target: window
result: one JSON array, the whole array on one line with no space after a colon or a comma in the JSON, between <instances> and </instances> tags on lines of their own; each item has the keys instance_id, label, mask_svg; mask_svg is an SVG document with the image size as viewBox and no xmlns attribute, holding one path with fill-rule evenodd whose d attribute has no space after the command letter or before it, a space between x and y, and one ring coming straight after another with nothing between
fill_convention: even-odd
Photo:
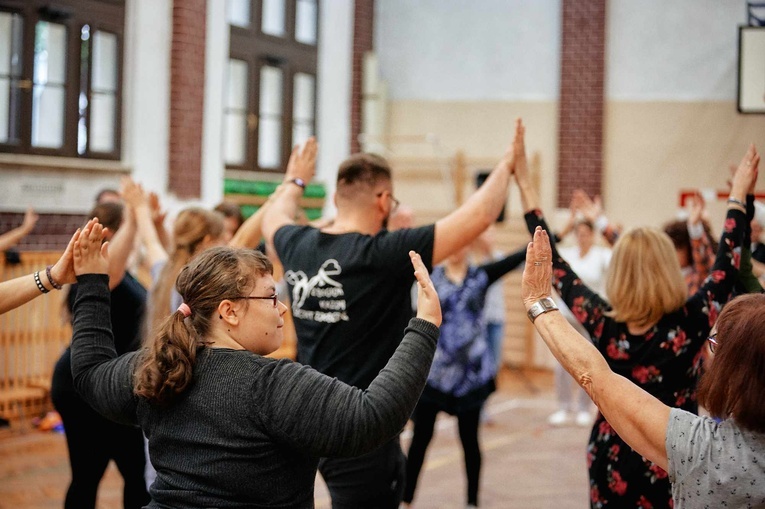
<instances>
[{"instance_id":1,"label":"window","mask_svg":"<svg viewBox=\"0 0 765 509\"><path fill-rule=\"evenodd\" d=\"M283 172L292 147L315 134L317 45L318 41L318 0L228 0L227 13L231 36L230 58L227 66L226 93L224 104L224 153L227 168L272 172Z\"/></svg>"},{"instance_id":2,"label":"window","mask_svg":"<svg viewBox=\"0 0 765 509\"><path fill-rule=\"evenodd\" d=\"M54 5L45 0L5 0L0 8L0 151L5 152L110 159L120 159L120 150L122 41L124 20L124 0L59 0Z\"/></svg>"}]
</instances>

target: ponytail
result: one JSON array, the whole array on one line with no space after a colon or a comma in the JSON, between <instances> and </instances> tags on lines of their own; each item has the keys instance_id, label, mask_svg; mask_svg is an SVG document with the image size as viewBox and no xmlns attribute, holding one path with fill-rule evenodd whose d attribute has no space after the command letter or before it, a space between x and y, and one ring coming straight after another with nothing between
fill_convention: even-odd
<instances>
[{"instance_id":1,"label":"ponytail","mask_svg":"<svg viewBox=\"0 0 765 509\"><path fill-rule=\"evenodd\" d=\"M177 311L164 320L158 329L156 339L148 344L144 350L136 374L134 391L136 395L146 398L150 403L158 405L166 405L172 402L175 397L185 391L189 386L192 380L194 367L199 350L204 347L204 343L198 340L195 333L189 330L190 326L181 311Z\"/></svg>"}]
</instances>

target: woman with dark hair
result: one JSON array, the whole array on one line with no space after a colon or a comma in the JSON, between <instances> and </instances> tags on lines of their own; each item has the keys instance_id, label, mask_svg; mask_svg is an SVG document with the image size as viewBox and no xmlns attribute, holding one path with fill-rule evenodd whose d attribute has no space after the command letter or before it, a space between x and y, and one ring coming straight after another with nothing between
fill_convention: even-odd
<instances>
[{"instance_id":1,"label":"woman with dark hair","mask_svg":"<svg viewBox=\"0 0 765 509\"><path fill-rule=\"evenodd\" d=\"M74 310L73 371L76 389L100 413L120 422L140 425L146 433L157 478L151 487L152 501L148 507L313 507L314 483L319 457L360 455L384 444L402 430L425 383L436 344L441 317L438 297L418 254L410 252L418 284L419 307L393 357L366 390L357 389L292 361L263 357L278 348L282 339L283 316L287 308L277 299L270 261L258 251L220 247L204 251L180 271L176 286L184 301L175 313L165 319L156 335L141 352L117 357L108 321L104 317L110 299L106 284L107 250L100 245L102 228L94 223L81 233L74 247L74 264L80 287Z\"/></svg>"},{"instance_id":2,"label":"woman with dark hair","mask_svg":"<svg viewBox=\"0 0 765 509\"><path fill-rule=\"evenodd\" d=\"M749 146L733 177L727 213L715 262L709 276L694 295L688 295L674 248L666 234L655 228L637 227L624 232L615 244L606 278L605 298L592 291L561 257L553 243L549 259L553 264L553 284L573 314L589 333L593 343L616 373L623 376L665 404L693 413L697 412L696 388L702 348L721 309L729 299L737 277L749 214L754 214L753 195L760 156L754 146ZM665 470L636 451L616 432L601 412L594 423L587 450L591 507L596 508L610 506L664 508L672 505L671 487ZM524 126L518 121L515 154L515 177L520 189L528 228L532 234L537 226L548 230L528 175L523 142ZM554 303L539 310L545 301L534 308L538 313L555 307Z\"/></svg>"},{"instance_id":3,"label":"woman with dark hair","mask_svg":"<svg viewBox=\"0 0 765 509\"><path fill-rule=\"evenodd\" d=\"M72 479L66 494L64 507L68 509L95 508L98 486L110 461L114 461L124 479L123 504L126 509L143 507L150 499L145 485L144 472L146 462L141 431L138 427L115 423L101 416L75 391L71 368L71 348L67 348L54 367L51 391L52 400L63 421L68 448ZM102 311L113 332L116 351L121 354L139 349L141 342L141 327L144 317L147 294L141 284L124 268L133 243L135 226L131 212L120 203L105 202L95 206L91 214L102 217L109 230L105 237L111 239L112 253L109 268L110 306ZM69 288L67 302L70 313L81 288L76 283Z\"/></svg>"},{"instance_id":4,"label":"woman with dark hair","mask_svg":"<svg viewBox=\"0 0 765 509\"><path fill-rule=\"evenodd\" d=\"M541 314L536 310L549 298L553 272L553 252L546 232L538 226L528 249L522 284L522 298L536 328L555 357L586 391L598 407L610 428L640 455L667 473L671 486L671 505L676 509L723 507L765 508L765 320L765 294L751 294L740 296L726 305L707 341L711 362L701 381L698 394L699 402L714 414L725 418L721 423L666 404L625 377L614 372L598 349L578 333L556 309L543 307ZM644 495L636 507L654 507Z\"/></svg>"}]
</instances>

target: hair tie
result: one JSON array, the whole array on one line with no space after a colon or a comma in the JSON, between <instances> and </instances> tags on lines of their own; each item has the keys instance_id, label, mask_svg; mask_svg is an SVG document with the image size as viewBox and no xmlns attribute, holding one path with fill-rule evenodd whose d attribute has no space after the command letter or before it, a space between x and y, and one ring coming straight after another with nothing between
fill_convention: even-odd
<instances>
[{"instance_id":1,"label":"hair tie","mask_svg":"<svg viewBox=\"0 0 765 509\"><path fill-rule=\"evenodd\" d=\"M192 315L190 307L184 302L178 307L177 311L181 312L184 316L186 318L187 318Z\"/></svg>"}]
</instances>

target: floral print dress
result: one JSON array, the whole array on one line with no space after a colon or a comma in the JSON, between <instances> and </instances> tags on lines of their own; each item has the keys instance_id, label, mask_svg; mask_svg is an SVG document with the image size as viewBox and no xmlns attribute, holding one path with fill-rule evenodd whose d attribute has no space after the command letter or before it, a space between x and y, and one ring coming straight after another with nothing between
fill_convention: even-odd
<instances>
[{"instance_id":1,"label":"floral print dress","mask_svg":"<svg viewBox=\"0 0 765 509\"><path fill-rule=\"evenodd\" d=\"M576 318L589 331L593 342L614 372L625 377L667 405L697 413L696 390L697 375L702 348L723 305L729 299L738 271L746 217L742 211L731 209L727 214L716 259L709 276L679 310L665 315L646 334L631 335L626 325L606 316L611 307L604 299L584 285L553 247L553 283ZM587 450L587 463L589 469L591 508L615 507L653 509L673 507L671 489L666 472L631 449L615 432L600 413L593 426ZM549 231L540 211L531 211L525 217L530 233L537 225Z\"/></svg>"}]
</instances>

